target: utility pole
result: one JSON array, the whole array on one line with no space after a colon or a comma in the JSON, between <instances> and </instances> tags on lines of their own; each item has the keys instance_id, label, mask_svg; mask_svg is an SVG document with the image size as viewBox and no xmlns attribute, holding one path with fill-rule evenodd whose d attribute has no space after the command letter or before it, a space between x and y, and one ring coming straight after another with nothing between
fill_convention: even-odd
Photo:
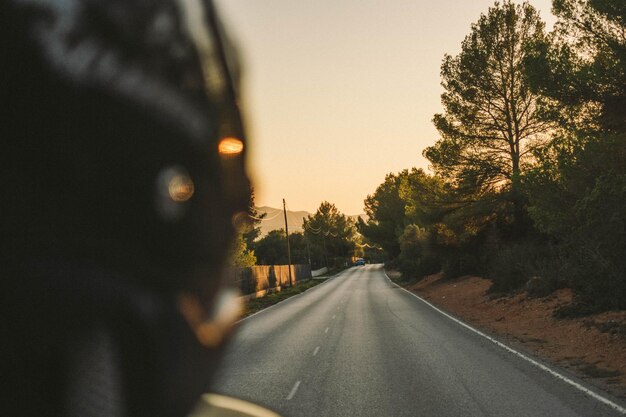
<instances>
[{"instance_id":1,"label":"utility pole","mask_svg":"<svg viewBox=\"0 0 626 417\"><path fill-rule=\"evenodd\" d=\"M305 239L307 251L308 262L311 267L311 261L310 251L308 239L306 231L306 224L304 216L303 218L303 225L305 225L305 227L303 227L303 232Z\"/></svg>"},{"instance_id":2,"label":"utility pole","mask_svg":"<svg viewBox=\"0 0 626 417\"><path fill-rule=\"evenodd\" d=\"M285 223L286 239L287 243L288 261L288 270L289 280L290 286L293 286L291 268L291 259L290 248L289 235L287 218L286 211L286 205L285 200L283 197L284 219Z\"/></svg>"},{"instance_id":3,"label":"utility pole","mask_svg":"<svg viewBox=\"0 0 626 417\"><path fill-rule=\"evenodd\" d=\"M324 253L325 265L328 269L328 259L326 247L325 240L325 236L326 236L323 231L321 231L323 239L323 247Z\"/></svg>"}]
</instances>

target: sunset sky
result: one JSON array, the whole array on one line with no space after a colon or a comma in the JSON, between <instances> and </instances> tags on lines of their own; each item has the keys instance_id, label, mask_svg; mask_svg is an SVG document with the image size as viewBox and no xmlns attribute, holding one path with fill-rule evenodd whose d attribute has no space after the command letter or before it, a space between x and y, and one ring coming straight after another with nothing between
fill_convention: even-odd
<instances>
[{"instance_id":1,"label":"sunset sky","mask_svg":"<svg viewBox=\"0 0 626 417\"><path fill-rule=\"evenodd\" d=\"M472 23L493 4L493 0L445 0L427 1L393 0L218 0L217 5L244 63L243 104L249 138L248 161L255 188L257 206L281 207L284 197L290 209L313 212L323 200L331 201L345 214L363 213L363 201L384 179L385 174L413 167L427 168L428 163L421 155L423 149L436 141L438 136L431 122L433 115L441 111L439 70L444 53L456 54ZM550 0L532 0L531 4L536 7L550 28L555 19L550 13Z\"/></svg>"}]
</instances>

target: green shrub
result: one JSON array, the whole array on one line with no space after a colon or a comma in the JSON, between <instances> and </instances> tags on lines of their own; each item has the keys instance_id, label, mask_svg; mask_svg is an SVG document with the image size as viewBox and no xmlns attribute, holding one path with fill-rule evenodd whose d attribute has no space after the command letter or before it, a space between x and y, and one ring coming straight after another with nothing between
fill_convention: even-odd
<instances>
[{"instance_id":1,"label":"green shrub","mask_svg":"<svg viewBox=\"0 0 626 417\"><path fill-rule=\"evenodd\" d=\"M384 262L384 268L387 270L394 270L399 269L399 262L398 258L393 258L395 259L389 259Z\"/></svg>"},{"instance_id":2,"label":"green shrub","mask_svg":"<svg viewBox=\"0 0 626 417\"><path fill-rule=\"evenodd\" d=\"M444 275L444 279L451 279L466 275L479 275L482 268L481 263L477 256L469 253L461 253L448 257L442 265L442 270Z\"/></svg>"},{"instance_id":3,"label":"green shrub","mask_svg":"<svg viewBox=\"0 0 626 417\"><path fill-rule=\"evenodd\" d=\"M540 251L537 245L533 242L524 242L520 243L508 243L502 244L498 250L491 254L488 266L488 277L494 282L488 291L494 293L509 292L523 288L530 278L534 276L532 267L540 257Z\"/></svg>"},{"instance_id":4,"label":"green shrub","mask_svg":"<svg viewBox=\"0 0 626 417\"><path fill-rule=\"evenodd\" d=\"M401 251L398 261L398 267L405 277L420 279L427 275L438 273L441 269L441 262L439 257L432 251L429 232L416 225L412 224L407 226L399 240Z\"/></svg>"}]
</instances>

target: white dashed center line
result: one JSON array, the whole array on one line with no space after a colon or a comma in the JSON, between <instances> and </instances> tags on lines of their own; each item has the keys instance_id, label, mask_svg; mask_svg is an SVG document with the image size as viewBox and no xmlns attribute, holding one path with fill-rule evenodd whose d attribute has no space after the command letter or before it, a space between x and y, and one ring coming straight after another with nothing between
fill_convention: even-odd
<instances>
[{"instance_id":1,"label":"white dashed center line","mask_svg":"<svg viewBox=\"0 0 626 417\"><path fill-rule=\"evenodd\" d=\"M297 381L293 387L289 394L286 398L286 400L291 400L294 396L296 393L301 382L302 381Z\"/></svg>"}]
</instances>

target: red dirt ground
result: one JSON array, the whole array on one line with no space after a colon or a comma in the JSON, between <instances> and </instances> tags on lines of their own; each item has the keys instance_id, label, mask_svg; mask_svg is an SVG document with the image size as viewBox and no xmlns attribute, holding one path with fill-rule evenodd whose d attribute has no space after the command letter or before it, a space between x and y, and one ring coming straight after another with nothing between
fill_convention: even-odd
<instances>
[{"instance_id":1,"label":"red dirt ground","mask_svg":"<svg viewBox=\"0 0 626 417\"><path fill-rule=\"evenodd\" d=\"M626 397L626 311L608 312L570 319L557 319L552 316L555 309L571 302L573 297L572 290L564 289L542 298L530 298L524 293L497 298L486 294L491 282L479 277L467 276L452 280L443 280L439 274L427 277L407 288L467 322L496 335L516 348L547 359L618 396ZM390 278L398 277L398 273L390 272Z\"/></svg>"}]
</instances>

